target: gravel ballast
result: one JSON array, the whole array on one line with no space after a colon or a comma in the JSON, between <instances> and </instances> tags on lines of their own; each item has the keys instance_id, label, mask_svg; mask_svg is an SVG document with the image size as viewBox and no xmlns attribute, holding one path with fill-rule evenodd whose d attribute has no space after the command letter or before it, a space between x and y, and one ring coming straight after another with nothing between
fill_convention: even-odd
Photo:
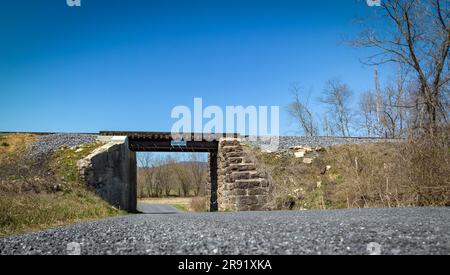
<instances>
[{"instance_id":1,"label":"gravel ballast","mask_svg":"<svg viewBox=\"0 0 450 275\"><path fill-rule=\"evenodd\" d=\"M327 148L333 146L351 144L360 144L386 142L401 142L401 139L389 139L367 138L356 138L320 137L281 136L278 139L278 146L273 146L275 143L268 147L269 150L275 152L282 152L296 146L302 146L312 148ZM43 157L54 152L64 146L69 147L73 147L95 142L97 138L97 136L93 134L75 134L61 133L59 134L52 134L40 136L38 138L29 148L29 156L34 159ZM253 146L260 147L269 143L263 142L260 138L255 141L247 137L244 139L243 143ZM273 141L278 138L273 137Z\"/></svg>"},{"instance_id":2,"label":"gravel ballast","mask_svg":"<svg viewBox=\"0 0 450 275\"><path fill-rule=\"evenodd\" d=\"M392 142L400 142L404 140L400 139L390 139L368 138L359 138L351 137L347 138L331 137L311 137L289 136L281 136L278 138L279 142L278 147L274 146L277 143L274 143L266 149L273 152L282 152L288 150L293 147L302 146L312 148L327 148L332 146L352 144L365 144L369 143ZM246 138L243 143L253 146L260 147L265 144L269 144L259 139L255 142L254 139ZM271 139L276 140L276 136Z\"/></svg>"},{"instance_id":3,"label":"gravel ballast","mask_svg":"<svg viewBox=\"0 0 450 275\"><path fill-rule=\"evenodd\" d=\"M30 158L39 160L44 158L63 147L73 147L95 142L98 136L89 134L51 134L47 135L39 136L36 141L32 143L28 151L29 156Z\"/></svg>"}]
</instances>

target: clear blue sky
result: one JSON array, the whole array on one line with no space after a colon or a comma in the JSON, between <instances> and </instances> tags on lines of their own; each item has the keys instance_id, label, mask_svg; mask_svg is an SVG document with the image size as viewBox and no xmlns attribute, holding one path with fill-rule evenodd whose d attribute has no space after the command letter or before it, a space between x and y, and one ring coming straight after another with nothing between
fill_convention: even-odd
<instances>
[{"instance_id":1,"label":"clear blue sky","mask_svg":"<svg viewBox=\"0 0 450 275\"><path fill-rule=\"evenodd\" d=\"M292 134L293 129L283 109L291 99L289 88L295 82L319 95L327 79L338 77L349 84L358 93L373 88L373 68L360 65L358 58L366 56L366 52L339 43L343 37L355 35L360 27L353 23L354 18L374 11L363 1L346 0L342 1L271 1L259 0L245 1L225 0L191 1L187 0L157 1L82 0L82 7L69 8L64 0L0 0L0 131L54 131L93 132L101 130L152 130L169 131L174 120L170 118L171 109L177 104L193 106L193 97L203 97L205 105L281 105L281 133Z\"/></svg>"}]
</instances>

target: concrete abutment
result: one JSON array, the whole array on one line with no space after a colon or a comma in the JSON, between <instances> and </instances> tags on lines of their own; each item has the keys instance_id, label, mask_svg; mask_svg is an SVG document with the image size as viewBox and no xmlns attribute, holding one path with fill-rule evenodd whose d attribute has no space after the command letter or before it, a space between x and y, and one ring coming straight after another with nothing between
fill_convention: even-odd
<instances>
[{"instance_id":1,"label":"concrete abutment","mask_svg":"<svg viewBox=\"0 0 450 275\"><path fill-rule=\"evenodd\" d=\"M137 195L136 191L137 179L137 174L136 153L130 150L127 137L111 137L107 139L103 137L102 141L107 143L95 150L89 155L78 162L78 169L80 174L80 178L89 186L95 190L96 194L112 205L120 209L135 213L137 204Z\"/></svg>"}]
</instances>

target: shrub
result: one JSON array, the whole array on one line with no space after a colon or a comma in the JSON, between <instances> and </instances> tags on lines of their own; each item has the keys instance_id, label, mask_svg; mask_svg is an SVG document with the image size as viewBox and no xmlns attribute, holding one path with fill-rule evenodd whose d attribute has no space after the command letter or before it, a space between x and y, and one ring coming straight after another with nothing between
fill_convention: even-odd
<instances>
[{"instance_id":1,"label":"shrub","mask_svg":"<svg viewBox=\"0 0 450 275\"><path fill-rule=\"evenodd\" d=\"M411 184L409 188L415 195L416 206L450 206L450 130L443 131L432 137L424 136L418 139L412 141L407 144L403 153L403 161L408 168L405 176Z\"/></svg>"},{"instance_id":2,"label":"shrub","mask_svg":"<svg viewBox=\"0 0 450 275\"><path fill-rule=\"evenodd\" d=\"M193 198L192 198L190 206L191 210L195 212L206 212L207 210L207 198L205 197L195 197Z\"/></svg>"}]
</instances>

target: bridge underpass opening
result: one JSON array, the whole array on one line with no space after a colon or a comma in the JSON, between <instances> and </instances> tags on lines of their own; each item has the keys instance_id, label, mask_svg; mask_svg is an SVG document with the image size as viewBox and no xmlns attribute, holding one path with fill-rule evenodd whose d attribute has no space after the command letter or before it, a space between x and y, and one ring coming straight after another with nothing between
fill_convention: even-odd
<instances>
[{"instance_id":1,"label":"bridge underpass opening","mask_svg":"<svg viewBox=\"0 0 450 275\"><path fill-rule=\"evenodd\" d=\"M210 175L209 162L209 153L183 152L137 152L136 156L137 164L137 201L138 199L137 211L144 213L174 213L178 212L174 207L187 211L191 210L196 211L206 211L215 209L207 209L206 197L206 192L210 192L209 179Z\"/></svg>"},{"instance_id":2,"label":"bridge underpass opening","mask_svg":"<svg viewBox=\"0 0 450 275\"><path fill-rule=\"evenodd\" d=\"M217 193L218 187L218 160L217 162L219 142L213 135L193 134L185 135L175 140L170 133L128 133L127 136L130 150L137 153L136 160L137 163L136 176L137 181L139 180L139 166L149 166L152 157L148 154L153 153L153 160L162 161L161 158L166 158L172 156L175 161L178 153L178 158L189 156L196 162L201 162L205 163L207 174L204 182L198 182L194 183L201 187L199 191L204 191L203 195L209 198L209 211L214 212L219 210ZM185 169L177 167L174 172L178 173L177 177L180 178L184 176L179 174ZM187 190L182 190L184 194L189 196L189 194L185 194ZM138 181L135 187L139 187ZM188 171L191 173L195 171Z\"/></svg>"}]
</instances>

